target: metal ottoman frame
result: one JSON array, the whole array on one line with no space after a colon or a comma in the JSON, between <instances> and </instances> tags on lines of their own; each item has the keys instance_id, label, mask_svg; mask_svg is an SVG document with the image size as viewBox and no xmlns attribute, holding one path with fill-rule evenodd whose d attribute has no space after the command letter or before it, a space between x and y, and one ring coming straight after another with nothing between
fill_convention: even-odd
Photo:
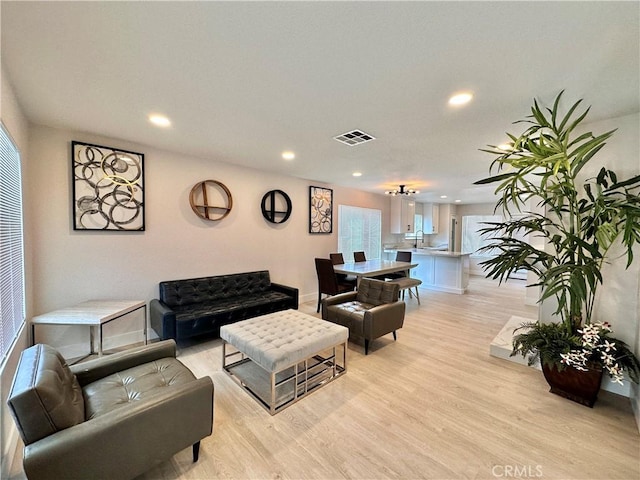
<instances>
[{"instance_id":1,"label":"metal ottoman frame","mask_svg":"<svg viewBox=\"0 0 640 480\"><path fill-rule=\"evenodd\" d=\"M223 368L226 373L261 404L271 415L275 414L296 402L323 385L333 380L346 372L346 358L347 342L342 343L326 349L331 351L330 356L321 356L321 352L280 370L270 372L266 370L228 342L223 340ZM255 384L261 381L268 380L269 386L268 399L261 398L265 395L260 390L260 386ZM261 375L254 370L259 368L269 377L260 379ZM240 356L240 360L230 363L226 363L229 358ZM236 350L234 352L227 352L229 344ZM278 395L278 388L285 388L285 392ZM337 358L338 350L342 350L342 355ZM253 382L246 377L253 377L257 380ZM240 366L247 366L243 372Z\"/></svg>"},{"instance_id":2,"label":"metal ottoman frame","mask_svg":"<svg viewBox=\"0 0 640 480\"><path fill-rule=\"evenodd\" d=\"M348 336L336 344L327 344L335 335L327 337L324 342L321 334L301 335L302 341L308 341L311 350L317 342L318 350L310 353L306 358L291 358L290 362L283 364L277 353L273 364L277 364L279 368L270 369L267 360L260 361L260 356L265 353L257 341L248 347L256 358L251 357L233 343L244 343L232 335L223 338L222 351L223 370L272 415L295 403L317 389L345 373L347 368L346 359ZM280 318L287 313L294 319L298 320L307 314L291 310L267 315L253 319L254 324L262 318L269 319ZM328 328L339 327L326 321ZM325 323L324 321L311 317L312 321ZM272 344L265 344L265 350ZM291 356L290 351L282 353Z\"/></svg>"}]
</instances>

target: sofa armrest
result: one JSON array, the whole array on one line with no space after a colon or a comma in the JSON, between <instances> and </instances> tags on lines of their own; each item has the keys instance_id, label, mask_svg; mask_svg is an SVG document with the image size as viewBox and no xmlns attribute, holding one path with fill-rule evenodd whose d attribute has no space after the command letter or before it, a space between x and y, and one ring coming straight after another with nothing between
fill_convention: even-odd
<instances>
[{"instance_id":1,"label":"sofa armrest","mask_svg":"<svg viewBox=\"0 0 640 480\"><path fill-rule=\"evenodd\" d=\"M327 297L322 300L322 318L326 321L328 317L326 312L326 308L330 306L355 300L357 295L357 291L348 292L339 294L332 296Z\"/></svg>"},{"instance_id":2,"label":"sofa armrest","mask_svg":"<svg viewBox=\"0 0 640 480\"><path fill-rule=\"evenodd\" d=\"M174 340L167 340L148 345L137 347L110 355L103 356L96 359L80 363L70 366L71 371L75 374L80 385L84 386L97 380L117 372L159 359L169 357L176 357L176 345Z\"/></svg>"},{"instance_id":3,"label":"sofa armrest","mask_svg":"<svg viewBox=\"0 0 640 480\"><path fill-rule=\"evenodd\" d=\"M175 340L176 338L176 314L170 307L160 300L156 299L152 299L149 305L150 311L150 326L162 340L171 338Z\"/></svg>"},{"instance_id":4,"label":"sofa armrest","mask_svg":"<svg viewBox=\"0 0 640 480\"><path fill-rule=\"evenodd\" d=\"M405 302L399 301L380 305L367 310L364 315L363 323L365 338L376 338L396 330L402 328L404 320L406 306Z\"/></svg>"},{"instance_id":5,"label":"sofa armrest","mask_svg":"<svg viewBox=\"0 0 640 480\"><path fill-rule=\"evenodd\" d=\"M284 293L290 296L294 299L295 303L295 309L298 309L299 299L299 290L296 288L272 282L271 285L271 289Z\"/></svg>"},{"instance_id":6,"label":"sofa armrest","mask_svg":"<svg viewBox=\"0 0 640 480\"><path fill-rule=\"evenodd\" d=\"M210 377L204 377L175 388L168 388L163 392L144 400L129 403L108 413L56 433L25 447L23 463L26 475L30 480L79 479L129 479L137 476L212 433L213 419L213 384Z\"/></svg>"}]
</instances>

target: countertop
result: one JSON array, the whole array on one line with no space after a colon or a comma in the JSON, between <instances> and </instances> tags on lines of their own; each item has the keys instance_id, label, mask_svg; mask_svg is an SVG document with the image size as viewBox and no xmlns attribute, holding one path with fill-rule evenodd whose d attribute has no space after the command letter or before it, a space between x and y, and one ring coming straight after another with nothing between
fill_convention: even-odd
<instances>
[{"instance_id":1,"label":"countertop","mask_svg":"<svg viewBox=\"0 0 640 480\"><path fill-rule=\"evenodd\" d=\"M398 251L403 251L410 252L414 255L434 256L449 257L458 257L469 256L469 253L456 252L452 252L445 250L438 250L426 248L399 248L395 249L384 249L384 253L394 253Z\"/></svg>"}]
</instances>

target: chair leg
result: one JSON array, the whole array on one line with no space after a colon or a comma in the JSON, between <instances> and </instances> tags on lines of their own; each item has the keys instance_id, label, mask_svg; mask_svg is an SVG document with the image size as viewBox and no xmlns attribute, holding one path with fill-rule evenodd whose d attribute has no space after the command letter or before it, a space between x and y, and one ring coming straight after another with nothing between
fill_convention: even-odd
<instances>
[{"instance_id":1,"label":"chair leg","mask_svg":"<svg viewBox=\"0 0 640 480\"><path fill-rule=\"evenodd\" d=\"M394 342L395 341L397 340L397 336L396 331L391 332L393 333Z\"/></svg>"},{"instance_id":2,"label":"chair leg","mask_svg":"<svg viewBox=\"0 0 640 480\"><path fill-rule=\"evenodd\" d=\"M320 292L319 291L318 298L317 313L319 313L320 312L321 298L322 293Z\"/></svg>"},{"instance_id":3,"label":"chair leg","mask_svg":"<svg viewBox=\"0 0 640 480\"><path fill-rule=\"evenodd\" d=\"M416 285L415 290L415 295L419 305L420 305L420 300L418 291L418 287Z\"/></svg>"},{"instance_id":4,"label":"chair leg","mask_svg":"<svg viewBox=\"0 0 640 480\"><path fill-rule=\"evenodd\" d=\"M194 463L197 462L199 457L200 441L199 441L192 445L193 457L193 461Z\"/></svg>"},{"instance_id":5,"label":"chair leg","mask_svg":"<svg viewBox=\"0 0 640 480\"><path fill-rule=\"evenodd\" d=\"M365 355L368 355L369 344L369 340L365 339L364 342Z\"/></svg>"}]
</instances>

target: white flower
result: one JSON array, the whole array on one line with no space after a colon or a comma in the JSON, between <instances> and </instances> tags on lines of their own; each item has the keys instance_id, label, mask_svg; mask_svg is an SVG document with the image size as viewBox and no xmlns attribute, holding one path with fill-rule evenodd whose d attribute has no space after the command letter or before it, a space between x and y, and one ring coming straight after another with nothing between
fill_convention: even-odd
<instances>
[{"instance_id":1,"label":"white flower","mask_svg":"<svg viewBox=\"0 0 640 480\"><path fill-rule=\"evenodd\" d=\"M618 363L615 363L613 366L609 367L608 366L608 370L611 374L616 375L620 375L622 374L622 370Z\"/></svg>"},{"instance_id":2,"label":"white flower","mask_svg":"<svg viewBox=\"0 0 640 480\"><path fill-rule=\"evenodd\" d=\"M605 353L607 352L602 352L601 355L601 359L605 364L606 365L611 365L615 363L615 361L614 357L609 354Z\"/></svg>"},{"instance_id":3,"label":"white flower","mask_svg":"<svg viewBox=\"0 0 640 480\"><path fill-rule=\"evenodd\" d=\"M605 350L605 352L609 352L611 350L616 350L615 343L610 342L607 340L605 340L604 343L603 347Z\"/></svg>"},{"instance_id":4,"label":"white flower","mask_svg":"<svg viewBox=\"0 0 640 480\"><path fill-rule=\"evenodd\" d=\"M586 367L591 359L601 364L603 368L608 374L614 382L623 385L624 373L623 369L617 361L614 352L617 352L615 341L610 341L604 337L611 333L610 324L606 322L587 324L577 331L581 336L581 348L577 348L565 354L561 354L561 363L582 371L588 371Z\"/></svg>"}]
</instances>

